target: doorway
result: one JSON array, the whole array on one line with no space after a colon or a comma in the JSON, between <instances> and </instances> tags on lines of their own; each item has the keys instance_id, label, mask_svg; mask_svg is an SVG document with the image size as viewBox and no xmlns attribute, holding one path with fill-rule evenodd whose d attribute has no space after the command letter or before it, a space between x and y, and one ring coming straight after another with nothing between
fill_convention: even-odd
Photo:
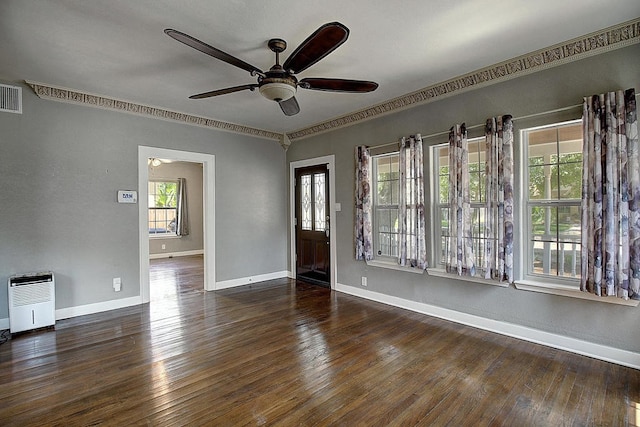
<instances>
[{"instance_id":1,"label":"doorway","mask_svg":"<svg viewBox=\"0 0 640 427\"><path fill-rule=\"evenodd\" d=\"M138 152L139 226L140 284L140 292L142 303L150 302L150 278L148 216L148 187L149 175L147 162L149 158L160 158L188 162L199 163L203 165L203 206L204 286L205 290L216 290L215 273L215 212L214 208L215 194L215 156L208 154L190 152L151 147L139 146Z\"/></svg>"},{"instance_id":2,"label":"doorway","mask_svg":"<svg viewBox=\"0 0 640 427\"><path fill-rule=\"evenodd\" d=\"M337 273L336 262L336 239L331 237L336 235L336 208L335 195L335 156L331 155L305 160L290 162L289 184L290 188L290 258L291 278L297 278L299 269L301 274L311 277L324 267L324 272L321 280L325 286L328 285L335 290ZM308 260L301 259L300 267L298 264L298 248L300 244L297 240L298 234L296 228L297 214L296 191L296 171L309 168L318 168L318 173L324 172L326 179L325 183L326 188L324 224L326 229L322 232L318 231L317 240L309 238L310 242L307 246L323 244L325 249L324 254L327 260L318 260L314 254L313 259L318 261L312 269L312 263ZM328 244L325 239L320 244L321 234L328 238ZM317 215L319 226L322 218ZM310 248L307 253L312 254ZM316 273L309 273L314 270Z\"/></svg>"},{"instance_id":3,"label":"doorway","mask_svg":"<svg viewBox=\"0 0 640 427\"><path fill-rule=\"evenodd\" d=\"M295 197L296 213L295 229L296 239L296 279L329 287L330 283L330 232L328 171L327 164L295 169L295 183L296 193Z\"/></svg>"}]
</instances>

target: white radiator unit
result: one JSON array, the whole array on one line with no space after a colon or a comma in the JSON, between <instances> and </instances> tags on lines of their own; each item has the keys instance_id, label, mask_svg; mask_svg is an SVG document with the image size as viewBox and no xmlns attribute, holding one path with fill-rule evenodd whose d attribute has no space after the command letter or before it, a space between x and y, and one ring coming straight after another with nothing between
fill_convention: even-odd
<instances>
[{"instance_id":1,"label":"white radiator unit","mask_svg":"<svg viewBox=\"0 0 640 427\"><path fill-rule=\"evenodd\" d=\"M55 282L53 272L40 272L11 276L8 281L8 294L9 310L10 332L13 333L55 325Z\"/></svg>"}]
</instances>

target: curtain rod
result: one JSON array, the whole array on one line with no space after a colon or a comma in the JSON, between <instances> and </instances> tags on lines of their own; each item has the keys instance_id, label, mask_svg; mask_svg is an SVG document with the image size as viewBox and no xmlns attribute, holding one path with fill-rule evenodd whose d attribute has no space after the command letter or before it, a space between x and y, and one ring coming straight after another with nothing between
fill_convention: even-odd
<instances>
[{"instance_id":1,"label":"curtain rod","mask_svg":"<svg viewBox=\"0 0 640 427\"><path fill-rule=\"evenodd\" d=\"M571 110L582 106L582 104L578 104L570 106L561 108L540 113L536 113L519 117L512 118L512 122L513 121L528 119L542 116ZM422 140L435 137L449 135L449 130L422 136ZM399 140L394 142L392 142L374 146L371 146L370 149L376 149L399 144ZM485 126L485 124L478 124L470 126L466 126L466 130L480 128ZM640 94L635 96L640 96Z\"/></svg>"},{"instance_id":2,"label":"curtain rod","mask_svg":"<svg viewBox=\"0 0 640 427\"><path fill-rule=\"evenodd\" d=\"M558 113L568 111L577 108L582 107L583 103L578 104L544 112L527 115L519 117L512 118L512 121L516 121L538 117L550 114ZM435 137L448 135L450 131L443 131L428 135L422 135L422 140ZM370 147L370 149L376 149L399 144L399 141L392 142L383 144ZM467 130L471 129L475 129L486 126L484 124L477 124L470 126L466 126ZM636 99L640 98L640 93L636 93Z\"/></svg>"}]
</instances>

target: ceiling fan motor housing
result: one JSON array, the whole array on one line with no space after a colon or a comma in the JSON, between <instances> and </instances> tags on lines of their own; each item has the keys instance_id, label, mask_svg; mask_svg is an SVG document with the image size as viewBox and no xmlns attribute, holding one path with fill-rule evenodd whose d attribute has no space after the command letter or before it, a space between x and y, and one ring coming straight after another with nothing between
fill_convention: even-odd
<instances>
[{"instance_id":1,"label":"ceiling fan motor housing","mask_svg":"<svg viewBox=\"0 0 640 427\"><path fill-rule=\"evenodd\" d=\"M285 101L296 95L297 79L290 74L285 72L280 65L276 64L271 70L265 73L265 77L259 78L259 90L262 96L268 99L278 102Z\"/></svg>"}]
</instances>

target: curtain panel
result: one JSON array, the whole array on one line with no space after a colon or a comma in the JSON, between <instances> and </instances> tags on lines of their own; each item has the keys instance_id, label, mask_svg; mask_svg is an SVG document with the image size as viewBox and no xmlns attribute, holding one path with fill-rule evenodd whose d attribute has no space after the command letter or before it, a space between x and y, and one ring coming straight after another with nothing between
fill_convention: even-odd
<instances>
[{"instance_id":1,"label":"curtain panel","mask_svg":"<svg viewBox=\"0 0 640 427\"><path fill-rule=\"evenodd\" d=\"M427 268L425 230L424 199L424 184L423 147L421 134L400 139L399 160L399 213L398 217L399 227L399 240L398 261L399 265L415 267L423 270Z\"/></svg>"},{"instance_id":2,"label":"curtain panel","mask_svg":"<svg viewBox=\"0 0 640 427\"><path fill-rule=\"evenodd\" d=\"M481 219L484 212L483 229L475 230L475 237L470 195L469 157L466 126L464 124L452 126L449 135L449 206L447 256L446 268L448 272L464 275L475 276L478 269L484 272L484 278L513 283L513 202L513 131L512 118L509 114L504 116L487 119L485 129L485 174L484 183L480 183L484 191L482 198L485 206L474 208ZM476 256L474 245L485 252L479 258L480 265L476 265Z\"/></svg>"},{"instance_id":3,"label":"curtain panel","mask_svg":"<svg viewBox=\"0 0 640 427\"><path fill-rule=\"evenodd\" d=\"M185 236L189 235L189 230L188 207L187 203L186 178L178 178L178 188L177 209L176 230L176 234L180 236Z\"/></svg>"},{"instance_id":4,"label":"curtain panel","mask_svg":"<svg viewBox=\"0 0 640 427\"><path fill-rule=\"evenodd\" d=\"M450 129L449 138L449 195L448 241L447 247L446 268L447 272L473 276L476 274L475 256L473 251L472 226L470 204L469 171L468 164L468 147L466 126L463 122L462 126L457 124Z\"/></svg>"},{"instance_id":5,"label":"curtain panel","mask_svg":"<svg viewBox=\"0 0 640 427\"><path fill-rule=\"evenodd\" d=\"M635 89L591 96L583 100L583 166L581 252L581 290L601 296L615 296L626 299L640 299L640 156L638 144L638 134Z\"/></svg>"},{"instance_id":6,"label":"curtain panel","mask_svg":"<svg viewBox=\"0 0 640 427\"><path fill-rule=\"evenodd\" d=\"M371 164L371 156L368 147L364 146L357 146L355 150L355 163L356 161L355 180L355 254L356 260L373 260L372 211L371 188L372 179Z\"/></svg>"},{"instance_id":7,"label":"curtain panel","mask_svg":"<svg viewBox=\"0 0 640 427\"><path fill-rule=\"evenodd\" d=\"M513 154L513 124L511 115L505 115L487 119L485 129L486 162L485 171L485 247L484 262L485 278L513 283L513 257L514 199L513 192L514 180L513 169L514 165Z\"/></svg>"}]
</instances>

